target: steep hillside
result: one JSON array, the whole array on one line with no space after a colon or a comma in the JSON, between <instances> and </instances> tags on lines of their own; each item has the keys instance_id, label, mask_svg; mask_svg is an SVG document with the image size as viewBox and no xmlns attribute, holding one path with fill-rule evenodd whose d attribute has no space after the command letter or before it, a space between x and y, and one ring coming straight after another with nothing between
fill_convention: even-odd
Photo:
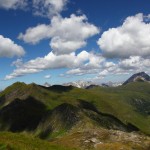
<instances>
[{"instance_id":1,"label":"steep hillside","mask_svg":"<svg viewBox=\"0 0 150 150\"><path fill-rule=\"evenodd\" d=\"M37 129L37 135L43 138L51 139L55 134L58 135L63 133L66 131L68 131L77 126L80 128L84 122L84 126L88 125L86 124L90 124L93 126L97 126L102 127L108 129L112 129L130 132L131 131L138 131L139 129L134 126L130 124L127 125L123 123L118 119L115 117L114 116L102 113L97 110L94 105L85 101L82 101L80 100L78 105L75 106L70 104L64 103L60 105L53 110L48 112L47 114L41 121Z\"/></svg>"}]
</instances>

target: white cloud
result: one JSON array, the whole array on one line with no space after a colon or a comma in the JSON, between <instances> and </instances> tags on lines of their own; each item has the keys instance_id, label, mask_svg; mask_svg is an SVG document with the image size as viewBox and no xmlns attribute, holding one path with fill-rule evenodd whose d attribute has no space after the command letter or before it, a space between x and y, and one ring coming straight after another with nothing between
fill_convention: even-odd
<instances>
[{"instance_id":1,"label":"white cloud","mask_svg":"<svg viewBox=\"0 0 150 150\"><path fill-rule=\"evenodd\" d=\"M6 76L5 79L6 80L12 79L17 77L32 73L36 73L41 71L49 69L66 68L71 68L76 67L82 65L86 60L87 62L88 57L85 56L89 54L87 53L89 52L83 51L77 55L74 54L76 53L73 53L65 55L60 55L58 56L51 52L47 55L44 57L40 57L33 60L31 60L25 63L20 63L20 60L19 63L21 65L18 65L18 63L14 63L12 64L17 64L16 68L11 74ZM81 57L84 56L86 57Z\"/></svg>"},{"instance_id":2,"label":"white cloud","mask_svg":"<svg viewBox=\"0 0 150 150\"><path fill-rule=\"evenodd\" d=\"M80 48L85 46L86 44L86 42L84 41L79 41L81 40L77 41L71 41L63 39L62 39L59 37L56 37L52 38L52 39L50 43L50 45L53 50L53 52L55 52L57 54L61 54L70 53Z\"/></svg>"},{"instance_id":3,"label":"white cloud","mask_svg":"<svg viewBox=\"0 0 150 150\"><path fill-rule=\"evenodd\" d=\"M89 61L84 61L86 62L78 67L72 69L66 72L67 75L79 75L90 74L94 74L99 72L99 70L101 70L106 62L105 58L100 55L91 53L88 53L87 60Z\"/></svg>"},{"instance_id":4,"label":"white cloud","mask_svg":"<svg viewBox=\"0 0 150 150\"><path fill-rule=\"evenodd\" d=\"M102 56L98 54L96 54L90 53L89 60L89 62L88 62L83 66L82 67L83 70L90 70L88 71L98 69L102 66L105 61L105 58Z\"/></svg>"},{"instance_id":5,"label":"white cloud","mask_svg":"<svg viewBox=\"0 0 150 150\"><path fill-rule=\"evenodd\" d=\"M99 33L99 29L95 26L94 25L89 23L85 15L79 16L73 14L68 18L62 18L61 16L57 16L53 17L50 24L49 25L41 24L35 27L27 29L25 34L21 33L19 35L19 39L21 39L28 43L36 44L37 43L44 39L51 39L50 44L52 50L49 54L44 57L39 57L37 58L24 63L19 60L18 60L12 64L16 65L16 69L11 74L6 76L5 79L6 80L12 79L21 76L32 73L34 73L49 69L67 68L71 69L75 69L82 66L85 70L88 68L97 67L95 64L99 62L98 58L93 54L86 51L82 51L78 54L76 56L75 51L86 45L87 41L86 41L89 37L93 36L98 33Z\"/></svg>"},{"instance_id":6,"label":"white cloud","mask_svg":"<svg viewBox=\"0 0 150 150\"><path fill-rule=\"evenodd\" d=\"M119 67L126 71L127 70L138 70L136 71L140 70L138 71L144 71L149 69L150 67L150 59L148 58L146 59L139 56L131 56L130 58L123 60L118 63Z\"/></svg>"},{"instance_id":7,"label":"white cloud","mask_svg":"<svg viewBox=\"0 0 150 150\"><path fill-rule=\"evenodd\" d=\"M17 60L12 62L11 66L16 66L18 68L23 64L22 59L17 59Z\"/></svg>"},{"instance_id":8,"label":"white cloud","mask_svg":"<svg viewBox=\"0 0 150 150\"><path fill-rule=\"evenodd\" d=\"M150 62L149 58L144 58L137 56L131 56L130 58L126 59L121 59L118 61L113 62L109 60L109 61L101 56L99 56L99 60L100 61L96 63L96 62L92 65L87 67L87 64L89 64L92 62L84 63L84 64L79 66L66 72L66 75L63 76L72 75L80 75L91 74L95 74L96 77L92 79L95 80L99 80L99 81L105 77L111 75L115 76L116 75L131 74L135 74L133 73L145 71L146 72L150 72ZM97 59L98 57L96 54L94 59ZM89 56L90 59L91 55L91 53Z\"/></svg>"},{"instance_id":9,"label":"white cloud","mask_svg":"<svg viewBox=\"0 0 150 150\"><path fill-rule=\"evenodd\" d=\"M99 76L103 76L102 77L107 75L108 74L108 70L104 70L100 72L99 75Z\"/></svg>"},{"instance_id":10,"label":"white cloud","mask_svg":"<svg viewBox=\"0 0 150 150\"><path fill-rule=\"evenodd\" d=\"M149 22L145 22L145 16L142 14L137 14L137 15L129 17L126 18L122 26L115 28L111 28L107 31L104 32L101 37L98 41L98 44L104 55L104 56L112 58L128 58L131 56L140 56L145 57L150 56L150 24Z\"/></svg>"},{"instance_id":11,"label":"white cloud","mask_svg":"<svg viewBox=\"0 0 150 150\"><path fill-rule=\"evenodd\" d=\"M34 15L39 16L46 17L50 18L56 15L60 15L60 13L64 10L66 5L68 1L69 0L30 0L32 1L26 0L0 0L0 8L7 9L5 10L12 9L22 9L27 8L27 5L29 9L32 9Z\"/></svg>"},{"instance_id":12,"label":"white cloud","mask_svg":"<svg viewBox=\"0 0 150 150\"><path fill-rule=\"evenodd\" d=\"M21 8L21 9L27 6L27 0L0 0L0 8L7 9L16 9Z\"/></svg>"},{"instance_id":13,"label":"white cloud","mask_svg":"<svg viewBox=\"0 0 150 150\"><path fill-rule=\"evenodd\" d=\"M32 28L27 29L25 34L21 33L19 34L19 38L28 43L36 44L37 43L44 39L51 39L50 44L51 48L53 49L53 53L57 54L58 55L64 54L68 54L75 51L80 48L86 45L86 40L90 37L94 36L94 35L99 33L99 29L95 26L92 24L88 23L88 21L85 15L79 16L73 14L69 17L71 18L63 18L59 16L52 17L51 24L49 25L42 24Z\"/></svg>"},{"instance_id":14,"label":"white cloud","mask_svg":"<svg viewBox=\"0 0 150 150\"><path fill-rule=\"evenodd\" d=\"M109 65L109 67L105 67L108 65L104 65L102 69L99 70L100 72L97 77L98 78L104 77L108 75L119 75L132 73L133 74L137 72L143 72L141 71L150 72L150 62L149 58L143 58L139 56L129 56L131 57L126 59L120 60L114 64L115 63L110 62L109 63L113 65ZM108 63L107 61L106 64Z\"/></svg>"},{"instance_id":15,"label":"white cloud","mask_svg":"<svg viewBox=\"0 0 150 150\"><path fill-rule=\"evenodd\" d=\"M51 78L51 75L45 75L44 78L49 79Z\"/></svg>"},{"instance_id":16,"label":"white cloud","mask_svg":"<svg viewBox=\"0 0 150 150\"><path fill-rule=\"evenodd\" d=\"M66 68L71 69L62 76L66 77L69 75L77 75L94 74L96 75L95 79L98 80L102 79L107 76L110 75L118 75L122 74L139 72L143 71L150 72L150 61L148 58L144 58L137 56L132 56L129 58L113 62L104 58L103 56L91 53L84 51L83 51L77 55L74 53L62 55L56 55L52 52L51 52L47 55L44 57L40 57L33 60L27 61L29 62L24 63L19 59L15 62L12 64L16 66L16 69L11 74L6 76L5 79L6 80L12 79L17 77L27 75L25 74L36 73L44 70L53 69Z\"/></svg>"},{"instance_id":17,"label":"white cloud","mask_svg":"<svg viewBox=\"0 0 150 150\"><path fill-rule=\"evenodd\" d=\"M39 42L41 40L51 37L51 31L50 33L51 27L49 25L41 24L33 28L29 28L27 29L25 34L21 33L19 34L18 38L23 40L24 42L29 43L35 44Z\"/></svg>"},{"instance_id":18,"label":"white cloud","mask_svg":"<svg viewBox=\"0 0 150 150\"><path fill-rule=\"evenodd\" d=\"M69 0L33 0L34 15L46 17L50 18L51 17L55 15L59 15L60 13L61 12L62 12L68 1Z\"/></svg>"},{"instance_id":19,"label":"white cloud","mask_svg":"<svg viewBox=\"0 0 150 150\"><path fill-rule=\"evenodd\" d=\"M66 74L73 75L83 75L84 73L84 71L79 68L75 68L77 69L72 69L66 72Z\"/></svg>"},{"instance_id":20,"label":"white cloud","mask_svg":"<svg viewBox=\"0 0 150 150\"><path fill-rule=\"evenodd\" d=\"M11 40L11 39L3 37L4 36L0 35L0 57L8 57L19 56L23 56L25 53L24 49L20 46L14 43L15 42Z\"/></svg>"}]
</instances>

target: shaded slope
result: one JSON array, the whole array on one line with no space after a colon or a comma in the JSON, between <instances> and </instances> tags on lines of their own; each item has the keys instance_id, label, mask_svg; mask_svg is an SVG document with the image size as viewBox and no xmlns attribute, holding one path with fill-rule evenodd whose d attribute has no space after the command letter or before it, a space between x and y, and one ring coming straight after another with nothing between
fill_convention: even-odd
<instances>
[{"instance_id":1,"label":"shaded slope","mask_svg":"<svg viewBox=\"0 0 150 150\"><path fill-rule=\"evenodd\" d=\"M50 91L59 93L68 92L74 88L74 87L70 85L70 86L54 85L49 87L43 87L46 89Z\"/></svg>"},{"instance_id":2,"label":"shaded slope","mask_svg":"<svg viewBox=\"0 0 150 150\"><path fill-rule=\"evenodd\" d=\"M97 109L94 105L90 103L83 100L79 100L80 106L81 108L88 117L93 120L96 121L99 126L109 129L112 129L126 131L130 132L133 131L139 131L139 129L133 125L129 123L127 124L125 124L119 120L119 119L114 116L110 114L103 113L98 110Z\"/></svg>"},{"instance_id":3,"label":"shaded slope","mask_svg":"<svg viewBox=\"0 0 150 150\"><path fill-rule=\"evenodd\" d=\"M76 128L77 125L79 128L83 125L79 125L84 123L84 126L86 126L86 124L90 124L93 126L97 126L102 127L108 129L112 129L126 131L138 131L138 129L132 125L130 124L127 125L123 123L115 117L111 115L102 113L95 108L95 106L88 102L81 100L79 100L79 104L76 106L74 106L70 104L64 103L60 105L53 110L48 113L42 120L39 126L38 125L37 134L42 138L50 138L54 135L58 135L64 133L62 132L68 131L73 128Z\"/></svg>"},{"instance_id":4,"label":"shaded slope","mask_svg":"<svg viewBox=\"0 0 150 150\"><path fill-rule=\"evenodd\" d=\"M12 102L6 106L1 109L0 112L0 118L1 122L0 127L1 130L9 130L15 132L27 130L31 130L31 131L35 129L39 123L44 114L45 114L46 110L45 110L46 108L44 104L38 101L31 97L30 97L25 100L23 100L17 99Z\"/></svg>"},{"instance_id":5,"label":"shaded slope","mask_svg":"<svg viewBox=\"0 0 150 150\"><path fill-rule=\"evenodd\" d=\"M79 109L71 104L64 103L54 108L54 110L48 112L45 117L41 120L41 122L38 127L38 133L41 138L46 138L52 134L56 132L60 132L69 130L70 129L74 126L75 126L77 122L78 122L80 117L79 113Z\"/></svg>"}]
</instances>

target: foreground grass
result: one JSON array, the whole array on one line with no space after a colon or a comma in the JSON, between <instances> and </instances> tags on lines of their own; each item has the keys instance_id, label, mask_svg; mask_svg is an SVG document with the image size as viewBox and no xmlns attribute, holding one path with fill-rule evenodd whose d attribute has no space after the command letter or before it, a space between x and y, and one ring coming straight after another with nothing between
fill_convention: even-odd
<instances>
[{"instance_id":1,"label":"foreground grass","mask_svg":"<svg viewBox=\"0 0 150 150\"><path fill-rule=\"evenodd\" d=\"M0 150L73 150L71 149L67 149L67 148L52 144L51 143L47 141L41 140L32 136L33 135L16 133L4 132L0 132Z\"/></svg>"},{"instance_id":2,"label":"foreground grass","mask_svg":"<svg viewBox=\"0 0 150 150\"><path fill-rule=\"evenodd\" d=\"M25 133L18 133L4 132L0 132L0 150L122 150L149 150L150 148L150 137L147 137L141 134L141 135L137 133L127 133L119 131L102 129L103 128L88 128L80 131L72 130L73 131L64 136L57 138L55 138L51 141L47 141L41 140L38 138L36 138L29 134Z\"/></svg>"}]
</instances>

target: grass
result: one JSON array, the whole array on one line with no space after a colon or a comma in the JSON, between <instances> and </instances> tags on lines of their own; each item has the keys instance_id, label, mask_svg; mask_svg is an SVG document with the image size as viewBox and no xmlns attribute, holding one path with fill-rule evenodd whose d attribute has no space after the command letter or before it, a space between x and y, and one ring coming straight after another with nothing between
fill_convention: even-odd
<instances>
[{"instance_id":1,"label":"grass","mask_svg":"<svg viewBox=\"0 0 150 150\"><path fill-rule=\"evenodd\" d=\"M20 133L1 132L0 133L0 150L72 150L74 149L65 148L67 147L62 147L56 144L51 144L51 143L47 141L41 140L32 136L32 135Z\"/></svg>"}]
</instances>

